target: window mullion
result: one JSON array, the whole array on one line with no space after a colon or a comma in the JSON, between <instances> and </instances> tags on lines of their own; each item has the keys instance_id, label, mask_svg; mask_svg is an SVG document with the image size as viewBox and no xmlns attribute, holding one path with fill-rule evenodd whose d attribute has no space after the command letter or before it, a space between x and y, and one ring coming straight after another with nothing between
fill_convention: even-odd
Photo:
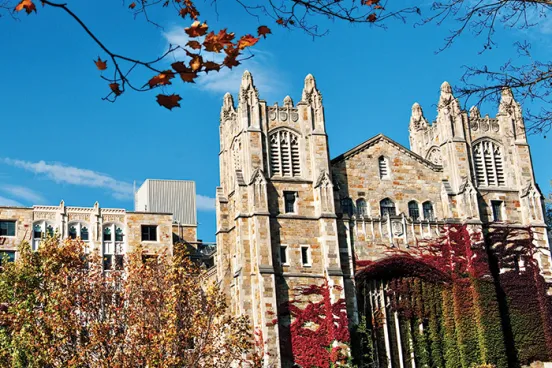
<instances>
[{"instance_id":1,"label":"window mullion","mask_svg":"<svg viewBox=\"0 0 552 368\"><path fill-rule=\"evenodd\" d=\"M485 156L486 156L484 144L484 142L482 142L480 143L481 161L484 175L483 176L485 181L485 185L488 186L489 185L488 176L488 170L486 164Z\"/></svg>"},{"instance_id":2,"label":"window mullion","mask_svg":"<svg viewBox=\"0 0 552 368\"><path fill-rule=\"evenodd\" d=\"M493 142L489 143L490 148L491 162L491 170L493 171L495 183L494 183L497 187L498 185L498 174L496 168L495 157L494 152L495 146Z\"/></svg>"}]
</instances>

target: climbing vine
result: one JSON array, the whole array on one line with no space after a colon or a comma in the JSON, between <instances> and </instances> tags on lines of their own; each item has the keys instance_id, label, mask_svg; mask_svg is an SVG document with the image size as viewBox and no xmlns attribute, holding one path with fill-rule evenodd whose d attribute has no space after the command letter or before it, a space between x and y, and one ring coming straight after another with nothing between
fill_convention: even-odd
<instances>
[{"instance_id":1,"label":"climbing vine","mask_svg":"<svg viewBox=\"0 0 552 368\"><path fill-rule=\"evenodd\" d=\"M464 225L452 225L442 228L442 237L419 243L410 249L391 249L389 257L377 262L363 260L357 261L357 283L364 298L359 304L367 319L366 331L370 331L372 340L367 349L376 351L372 358L366 359L366 347L357 348L356 356L360 366L381 365L391 359L394 366L401 360L406 364L415 361L416 366L452 368L491 364L497 367L516 367L537 360L549 360L552 349L552 302L546 291L546 284L535 256L536 249L530 229L492 229L483 233L475 231Z\"/></svg>"}]
</instances>

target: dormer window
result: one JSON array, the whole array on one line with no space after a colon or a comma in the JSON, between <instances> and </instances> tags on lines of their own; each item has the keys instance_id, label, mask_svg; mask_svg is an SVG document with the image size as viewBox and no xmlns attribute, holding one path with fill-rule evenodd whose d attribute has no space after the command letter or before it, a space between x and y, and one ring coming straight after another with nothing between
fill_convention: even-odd
<instances>
[{"instance_id":1,"label":"dormer window","mask_svg":"<svg viewBox=\"0 0 552 368\"><path fill-rule=\"evenodd\" d=\"M286 177L299 177L301 173L300 166L299 141L298 136L293 132L286 130L278 130L270 135L270 166L272 175Z\"/></svg>"},{"instance_id":2,"label":"dormer window","mask_svg":"<svg viewBox=\"0 0 552 368\"><path fill-rule=\"evenodd\" d=\"M386 157L382 156L380 156L378 160L379 173L380 179L388 179L390 175L390 171L388 161Z\"/></svg>"}]
</instances>

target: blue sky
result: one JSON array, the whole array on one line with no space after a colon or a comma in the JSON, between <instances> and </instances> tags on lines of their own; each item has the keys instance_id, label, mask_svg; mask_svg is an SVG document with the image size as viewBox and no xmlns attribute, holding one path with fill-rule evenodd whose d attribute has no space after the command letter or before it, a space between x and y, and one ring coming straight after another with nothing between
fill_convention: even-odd
<instances>
[{"instance_id":1,"label":"blue sky","mask_svg":"<svg viewBox=\"0 0 552 368\"><path fill-rule=\"evenodd\" d=\"M331 32L325 37L314 39L298 31L289 31L270 24L274 34L255 47L255 56L236 69L200 78L194 86L178 84L168 92L177 91L183 96L182 108L169 111L158 106L154 97L158 92L125 94L115 103L101 101L108 89L91 60L103 54L71 19L58 10L39 7L38 15L22 16L18 22L6 17L0 18L2 53L0 60L2 143L0 150L0 205L58 204L62 198L68 206L92 206L96 200L103 207L133 208L132 191L134 180L139 186L146 178L195 180L197 184L199 237L212 242L215 237L214 195L218 182L219 116L223 93L228 91L236 95L243 70L250 69L261 97L271 104L289 95L297 102L300 98L304 77L312 72L323 95L332 158L380 132L408 147L408 125L412 103L419 102L429 120L435 118L440 84L446 79L453 85L458 84L465 65L497 66L513 56L513 41L529 37L537 56L548 60L552 57L551 22L546 22L528 32L514 30L497 33L498 47L480 56L481 41L467 34L449 50L435 54L447 32L446 25L416 27L394 22L387 29L325 21ZM163 12L156 19L165 27L162 31L140 20L135 21L126 9L108 0L68 3L112 50L140 58L151 59L164 50L169 42L185 41L183 29L190 23ZM227 27L239 34L254 32L260 23L234 8L219 8L218 19L202 1L200 10L213 29ZM551 139L531 135L530 140L537 180L544 192L549 193L552 170L550 165ZM496 106L483 106L482 113L496 114ZM143 75L144 82L152 76Z\"/></svg>"}]
</instances>

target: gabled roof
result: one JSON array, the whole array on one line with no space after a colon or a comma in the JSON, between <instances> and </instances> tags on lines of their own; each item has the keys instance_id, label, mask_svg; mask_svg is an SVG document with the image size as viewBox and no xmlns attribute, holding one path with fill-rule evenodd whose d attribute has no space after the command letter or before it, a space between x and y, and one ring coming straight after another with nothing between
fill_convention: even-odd
<instances>
[{"instance_id":1,"label":"gabled roof","mask_svg":"<svg viewBox=\"0 0 552 368\"><path fill-rule=\"evenodd\" d=\"M435 171L441 171L442 167L434 164L400 144L386 136L381 133L373 137L360 144L346 152L332 159L331 162L333 164L346 160L358 154L376 144L384 141L396 147L400 151L408 155L417 161L423 164L429 168Z\"/></svg>"}]
</instances>

